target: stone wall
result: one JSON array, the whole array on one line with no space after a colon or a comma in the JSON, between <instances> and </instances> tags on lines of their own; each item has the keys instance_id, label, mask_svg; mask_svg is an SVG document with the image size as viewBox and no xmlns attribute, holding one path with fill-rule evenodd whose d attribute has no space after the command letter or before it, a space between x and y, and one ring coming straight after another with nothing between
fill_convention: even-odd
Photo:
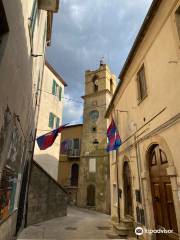
<instances>
[{"instance_id":1,"label":"stone wall","mask_svg":"<svg viewBox=\"0 0 180 240\"><path fill-rule=\"evenodd\" d=\"M33 160L32 168L28 198L28 204L27 225L37 224L36 223L49 220L53 218L59 217L68 215L67 214L67 194L65 190L50 176L36 163Z\"/></svg>"}]
</instances>

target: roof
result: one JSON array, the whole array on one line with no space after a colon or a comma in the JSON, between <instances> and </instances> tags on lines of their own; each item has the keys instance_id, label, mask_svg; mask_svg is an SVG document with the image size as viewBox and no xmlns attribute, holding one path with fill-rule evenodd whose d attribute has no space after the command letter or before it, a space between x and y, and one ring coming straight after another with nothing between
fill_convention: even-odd
<instances>
[{"instance_id":1,"label":"roof","mask_svg":"<svg viewBox=\"0 0 180 240\"><path fill-rule=\"evenodd\" d=\"M82 124L75 124L73 125L69 125L64 128L66 128L79 127L84 125Z\"/></svg>"},{"instance_id":2,"label":"roof","mask_svg":"<svg viewBox=\"0 0 180 240\"><path fill-rule=\"evenodd\" d=\"M124 77L133 59L135 54L147 31L155 15L162 0L153 0L152 4L151 5L140 29L135 40L131 49L126 60L122 69L119 75L119 78L120 80L118 84L112 99L106 112L106 117L108 116L112 107L111 106L113 103L118 92L123 81L123 77Z\"/></svg>"},{"instance_id":3,"label":"roof","mask_svg":"<svg viewBox=\"0 0 180 240\"><path fill-rule=\"evenodd\" d=\"M64 80L56 71L52 66L51 64L50 66L50 64L46 59L45 64L49 69L58 79L65 87L68 86L66 82Z\"/></svg>"}]
</instances>

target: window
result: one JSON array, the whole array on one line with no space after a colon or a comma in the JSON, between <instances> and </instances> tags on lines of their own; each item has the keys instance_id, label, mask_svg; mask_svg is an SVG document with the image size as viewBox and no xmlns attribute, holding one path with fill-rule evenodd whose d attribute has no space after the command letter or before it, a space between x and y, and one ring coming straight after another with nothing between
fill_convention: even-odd
<instances>
[{"instance_id":1,"label":"window","mask_svg":"<svg viewBox=\"0 0 180 240\"><path fill-rule=\"evenodd\" d=\"M60 118L58 117L56 117L56 128L58 128L60 124Z\"/></svg>"},{"instance_id":2,"label":"window","mask_svg":"<svg viewBox=\"0 0 180 240\"><path fill-rule=\"evenodd\" d=\"M31 44L32 46L34 35L35 27L37 16L38 11L38 7L37 0L34 0L33 3L31 14L30 19L29 17L30 22L29 27L30 36Z\"/></svg>"},{"instance_id":3,"label":"window","mask_svg":"<svg viewBox=\"0 0 180 240\"><path fill-rule=\"evenodd\" d=\"M92 128L92 132L96 132L97 130L97 129L94 125Z\"/></svg>"},{"instance_id":4,"label":"window","mask_svg":"<svg viewBox=\"0 0 180 240\"><path fill-rule=\"evenodd\" d=\"M95 76L93 78L93 84L94 92L97 92L98 90L98 78L99 77Z\"/></svg>"},{"instance_id":5,"label":"window","mask_svg":"<svg viewBox=\"0 0 180 240\"><path fill-rule=\"evenodd\" d=\"M0 0L0 37L5 34L9 31L9 29L6 16L2 1L3 0Z\"/></svg>"},{"instance_id":6,"label":"window","mask_svg":"<svg viewBox=\"0 0 180 240\"><path fill-rule=\"evenodd\" d=\"M74 149L79 149L79 144L80 146L79 141L79 139L77 138L73 140L74 145Z\"/></svg>"},{"instance_id":7,"label":"window","mask_svg":"<svg viewBox=\"0 0 180 240\"><path fill-rule=\"evenodd\" d=\"M52 90L52 94L55 95L56 95L57 87L56 81L54 79L53 81Z\"/></svg>"},{"instance_id":8,"label":"window","mask_svg":"<svg viewBox=\"0 0 180 240\"><path fill-rule=\"evenodd\" d=\"M151 166L155 166L157 163L156 155L155 152L152 154Z\"/></svg>"},{"instance_id":9,"label":"window","mask_svg":"<svg viewBox=\"0 0 180 240\"><path fill-rule=\"evenodd\" d=\"M161 150L160 149L160 154L161 164L168 163L167 157L166 157L165 153Z\"/></svg>"},{"instance_id":10,"label":"window","mask_svg":"<svg viewBox=\"0 0 180 240\"><path fill-rule=\"evenodd\" d=\"M58 97L59 99L59 101L61 101L62 95L62 87L58 85L56 81L54 80L53 79L52 92L53 95Z\"/></svg>"},{"instance_id":11,"label":"window","mask_svg":"<svg viewBox=\"0 0 180 240\"><path fill-rule=\"evenodd\" d=\"M180 39L180 5L175 13L176 23L176 24L179 37L179 41Z\"/></svg>"},{"instance_id":12,"label":"window","mask_svg":"<svg viewBox=\"0 0 180 240\"><path fill-rule=\"evenodd\" d=\"M49 118L49 125L47 125L51 128L58 128L60 124L60 118L56 116L56 115L51 112L50 111Z\"/></svg>"},{"instance_id":13,"label":"window","mask_svg":"<svg viewBox=\"0 0 180 240\"><path fill-rule=\"evenodd\" d=\"M91 173L95 173L96 171L96 158L90 158L89 161L89 172Z\"/></svg>"},{"instance_id":14,"label":"window","mask_svg":"<svg viewBox=\"0 0 180 240\"><path fill-rule=\"evenodd\" d=\"M145 72L144 65L143 65L137 74L137 80L138 96L138 101L141 102L147 95L146 81Z\"/></svg>"},{"instance_id":15,"label":"window","mask_svg":"<svg viewBox=\"0 0 180 240\"><path fill-rule=\"evenodd\" d=\"M62 95L62 87L60 85L59 90L59 101L61 101Z\"/></svg>"},{"instance_id":16,"label":"window","mask_svg":"<svg viewBox=\"0 0 180 240\"><path fill-rule=\"evenodd\" d=\"M52 128L54 127L54 121L55 115L51 112L50 111L49 118L49 127Z\"/></svg>"}]
</instances>

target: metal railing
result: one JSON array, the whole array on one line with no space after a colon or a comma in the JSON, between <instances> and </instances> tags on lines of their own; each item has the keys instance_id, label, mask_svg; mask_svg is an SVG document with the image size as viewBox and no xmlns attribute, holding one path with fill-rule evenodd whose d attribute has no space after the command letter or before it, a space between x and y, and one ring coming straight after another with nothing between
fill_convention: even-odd
<instances>
[{"instance_id":1,"label":"metal railing","mask_svg":"<svg viewBox=\"0 0 180 240\"><path fill-rule=\"evenodd\" d=\"M67 153L68 157L80 157L80 148L78 149L71 149L67 150Z\"/></svg>"}]
</instances>

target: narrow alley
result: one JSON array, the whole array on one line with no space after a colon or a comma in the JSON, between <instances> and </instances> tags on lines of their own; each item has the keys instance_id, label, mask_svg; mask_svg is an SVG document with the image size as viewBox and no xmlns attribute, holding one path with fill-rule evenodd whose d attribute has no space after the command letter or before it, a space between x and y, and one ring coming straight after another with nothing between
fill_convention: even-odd
<instances>
[{"instance_id":1,"label":"narrow alley","mask_svg":"<svg viewBox=\"0 0 180 240\"><path fill-rule=\"evenodd\" d=\"M100 239L145 240L180 240L180 85L180 0L120 0L114 1L100 0L0 0L0 240L96 240Z\"/></svg>"},{"instance_id":2,"label":"narrow alley","mask_svg":"<svg viewBox=\"0 0 180 240\"><path fill-rule=\"evenodd\" d=\"M110 216L90 210L86 209L73 207L69 207L67 216L53 219L49 221L43 222L29 227L23 230L17 239L39 239L37 240L44 239L56 239L60 240L81 239L119 239L119 237L114 233L112 229L112 225L110 220Z\"/></svg>"}]
</instances>

